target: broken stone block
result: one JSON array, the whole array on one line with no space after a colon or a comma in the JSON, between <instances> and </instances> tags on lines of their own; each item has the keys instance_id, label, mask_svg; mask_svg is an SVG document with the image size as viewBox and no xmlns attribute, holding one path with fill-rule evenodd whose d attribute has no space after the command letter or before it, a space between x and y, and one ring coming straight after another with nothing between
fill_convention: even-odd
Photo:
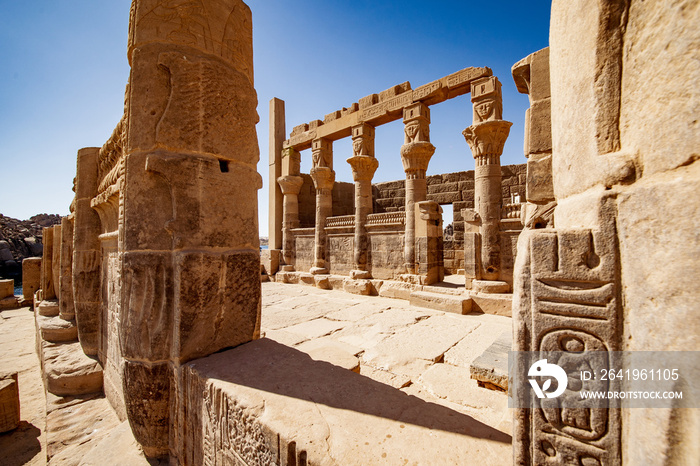
<instances>
[{"instance_id":1,"label":"broken stone block","mask_svg":"<svg viewBox=\"0 0 700 466\"><path fill-rule=\"evenodd\" d=\"M41 257L31 257L29 258L25 258L22 262L22 284L23 298L29 301L33 301L34 294L40 287L41 261Z\"/></svg>"},{"instance_id":2,"label":"broken stone block","mask_svg":"<svg viewBox=\"0 0 700 466\"><path fill-rule=\"evenodd\" d=\"M6 280L0 280L0 300L5 298L14 296L14 280L10 279Z\"/></svg>"},{"instance_id":3,"label":"broken stone block","mask_svg":"<svg viewBox=\"0 0 700 466\"><path fill-rule=\"evenodd\" d=\"M20 420L20 406L18 380L18 372L8 374L0 374L0 433L9 431L18 427Z\"/></svg>"},{"instance_id":4,"label":"broken stone block","mask_svg":"<svg viewBox=\"0 0 700 466\"><path fill-rule=\"evenodd\" d=\"M370 280L366 279L359 279L357 280L349 279L344 280L343 288L346 292L354 294L369 296L372 292L372 284Z\"/></svg>"},{"instance_id":5,"label":"broken stone block","mask_svg":"<svg viewBox=\"0 0 700 466\"><path fill-rule=\"evenodd\" d=\"M508 353L512 348L512 332L506 331L475 360L470 364L470 370L471 378L476 380L479 386L485 388L497 391L508 392Z\"/></svg>"}]
</instances>

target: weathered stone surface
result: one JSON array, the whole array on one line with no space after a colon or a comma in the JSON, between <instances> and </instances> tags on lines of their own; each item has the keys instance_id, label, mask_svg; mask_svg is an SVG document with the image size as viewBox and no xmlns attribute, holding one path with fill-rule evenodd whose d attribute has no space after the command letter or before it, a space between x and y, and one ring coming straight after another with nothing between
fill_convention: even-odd
<instances>
[{"instance_id":1,"label":"weathered stone surface","mask_svg":"<svg viewBox=\"0 0 700 466\"><path fill-rule=\"evenodd\" d=\"M471 291L479 293L505 293L509 291L509 287L508 283L500 281L492 280L472 280L471 287Z\"/></svg>"},{"instance_id":2,"label":"weathered stone surface","mask_svg":"<svg viewBox=\"0 0 700 466\"><path fill-rule=\"evenodd\" d=\"M285 327L285 331L297 334L302 336L306 339L317 338L329 334L345 327L347 323L342 321L330 320L323 318L319 318L287 327Z\"/></svg>"},{"instance_id":3,"label":"weathered stone surface","mask_svg":"<svg viewBox=\"0 0 700 466\"><path fill-rule=\"evenodd\" d=\"M9 374L0 374L0 434L17 428L20 422L20 402L18 380L17 372Z\"/></svg>"},{"instance_id":4,"label":"weathered stone surface","mask_svg":"<svg viewBox=\"0 0 700 466\"><path fill-rule=\"evenodd\" d=\"M411 379L409 376L402 374L394 374L388 371L373 368L366 365L361 365L359 373L364 376L383 384L399 389L409 386L411 383Z\"/></svg>"},{"instance_id":5,"label":"weathered stone surface","mask_svg":"<svg viewBox=\"0 0 700 466\"><path fill-rule=\"evenodd\" d=\"M463 296L437 293L425 291L413 291L410 295L410 301L411 305L433 309L458 314L468 314L471 310L471 298L467 296Z\"/></svg>"},{"instance_id":6,"label":"weathered stone surface","mask_svg":"<svg viewBox=\"0 0 700 466\"><path fill-rule=\"evenodd\" d=\"M476 315L472 314L467 317L474 328L471 332L445 353L444 362L456 366L462 367L468 369L473 361L489 347L503 333L510 330L512 323L510 319L505 317L486 315Z\"/></svg>"},{"instance_id":7,"label":"weathered stone surface","mask_svg":"<svg viewBox=\"0 0 700 466\"><path fill-rule=\"evenodd\" d=\"M32 257L30 258L25 258L22 262L22 284L23 298L29 301L33 301L34 293L40 288L41 272L41 257Z\"/></svg>"},{"instance_id":8,"label":"weathered stone surface","mask_svg":"<svg viewBox=\"0 0 700 466\"><path fill-rule=\"evenodd\" d=\"M364 279L359 279L355 280L351 279L346 279L344 282L343 289L348 293L368 296L368 295L372 294L372 284L370 280Z\"/></svg>"},{"instance_id":9,"label":"weathered stone surface","mask_svg":"<svg viewBox=\"0 0 700 466\"><path fill-rule=\"evenodd\" d=\"M14 280L10 279L0 280L0 300L5 298L14 296Z\"/></svg>"},{"instance_id":10,"label":"weathered stone surface","mask_svg":"<svg viewBox=\"0 0 700 466\"><path fill-rule=\"evenodd\" d=\"M85 355L79 343L55 343L41 342L41 357L44 370L44 380L47 391L60 396L78 395L102 391L102 368L98 361Z\"/></svg>"},{"instance_id":11,"label":"weathered stone surface","mask_svg":"<svg viewBox=\"0 0 700 466\"><path fill-rule=\"evenodd\" d=\"M473 325L466 321L452 316L433 316L418 323L387 338L365 352L362 357L363 361L375 367L397 373L404 373L414 367L426 367L442 358L445 352L458 342L474 329Z\"/></svg>"},{"instance_id":12,"label":"weathered stone surface","mask_svg":"<svg viewBox=\"0 0 700 466\"><path fill-rule=\"evenodd\" d=\"M424 312L412 309L391 308L385 310L378 314L374 314L368 317L358 321L335 333L333 337L339 341L363 348L369 348L374 346L386 338L392 335L396 332L406 327L411 326L430 315L429 311Z\"/></svg>"},{"instance_id":13,"label":"weathered stone surface","mask_svg":"<svg viewBox=\"0 0 700 466\"><path fill-rule=\"evenodd\" d=\"M402 299L406 300L410 300L411 293L413 293L414 285L410 283L394 281L389 281L384 284L378 294L382 297Z\"/></svg>"},{"instance_id":14,"label":"weathered stone surface","mask_svg":"<svg viewBox=\"0 0 700 466\"><path fill-rule=\"evenodd\" d=\"M48 342L52 342L57 343L75 341L78 339L78 331L74 320L66 320L59 316L53 317L47 317L36 315L37 325L42 339Z\"/></svg>"},{"instance_id":15,"label":"weathered stone surface","mask_svg":"<svg viewBox=\"0 0 700 466\"><path fill-rule=\"evenodd\" d=\"M108 436L112 430L119 425L119 420L106 399L101 397L54 410L47 415L47 455L52 465L78 465L85 454L93 447L95 443ZM117 461L118 456L108 460L102 457L102 461Z\"/></svg>"},{"instance_id":16,"label":"weathered stone surface","mask_svg":"<svg viewBox=\"0 0 700 466\"><path fill-rule=\"evenodd\" d=\"M472 312L510 317L512 314L512 310L513 294L495 294L491 293L487 294L479 293L471 293L472 307Z\"/></svg>"},{"instance_id":17,"label":"weathered stone surface","mask_svg":"<svg viewBox=\"0 0 700 466\"><path fill-rule=\"evenodd\" d=\"M447 464L469 464L477 461L498 464L510 462L509 436L470 417L437 404L429 403L391 387L325 362L313 361L308 355L268 340L263 339L227 352L196 361L187 366L186 378L190 403L197 403L197 408L188 410L184 422L191 426L203 426L189 430L184 442L191 454L187 463L200 464L218 457L223 459L237 456L249 463L266 463L278 460L283 464L306 463L331 464L374 463L378 458L390 464L405 462L434 463L434 452L438 449ZM249 434L224 437L215 432L245 432ZM203 435L210 435L211 443L204 441ZM258 361L266 361L263 372ZM485 438L489 439L488 448L483 448ZM223 418L215 413L228 412Z\"/></svg>"},{"instance_id":18,"label":"weathered stone surface","mask_svg":"<svg viewBox=\"0 0 700 466\"><path fill-rule=\"evenodd\" d=\"M126 466L148 466L153 464L153 461L149 462L143 453L142 449L134 437L128 422L125 421L109 431L108 435L104 436L101 440L91 437L90 448L79 460L78 466L100 466L104 464L105 458L118 458L119 464Z\"/></svg>"},{"instance_id":19,"label":"weathered stone surface","mask_svg":"<svg viewBox=\"0 0 700 466\"><path fill-rule=\"evenodd\" d=\"M512 350L512 332L506 331L477 358L470 365L470 372L471 378L477 380L478 386L492 390L508 392L508 352Z\"/></svg>"},{"instance_id":20,"label":"weathered stone surface","mask_svg":"<svg viewBox=\"0 0 700 466\"><path fill-rule=\"evenodd\" d=\"M43 316L50 317L59 316L59 305L58 301L54 300L44 300L39 303L37 307L37 311L38 315Z\"/></svg>"}]
</instances>

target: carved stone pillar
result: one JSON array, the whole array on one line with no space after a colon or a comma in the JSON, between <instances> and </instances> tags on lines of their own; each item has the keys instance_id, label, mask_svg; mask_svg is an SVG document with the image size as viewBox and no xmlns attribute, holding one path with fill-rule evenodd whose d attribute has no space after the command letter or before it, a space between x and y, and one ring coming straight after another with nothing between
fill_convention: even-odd
<instances>
[{"instance_id":1,"label":"carved stone pillar","mask_svg":"<svg viewBox=\"0 0 700 466\"><path fill-rule=\"evenodd\" d=\"M98 186L98 158L99 148L94 147L79 149L77 157L76 194L74 220L72 286L74 298L75 316L78 329L79 340L84 352L88 355L97 355L99 346L100 324L100 282L101 248L99 236L101 232L100 219L98 214L90 205L91 199L97 194Z\"/></svg>"},{"instance_id":2,"label":"carved stone pillar","mask_svg":"<svg viewBox=\"0 0 700 466\"><path fill-rule=\"evenodd\" d=\"M374 143L375 129L370 125L364 123L353 128L352 132L353 148L353 156L346 161L351 165L355 184L355 230L354 261L355 269L360 272L367 271L368 265L368 251L369 243L365 225L368 214L372 213L372 189L371 182L374 174L379 164L374 155Z\"/></svg>"},{"instance_id":3,"label":"carved stone pillar","mask_svg":"<svg viewBox=\"0 0 700 466\"><path fill-rule=\"evenodd\" d=\"M316 189L315 249L314 262L314 267L311 268L311 273L316 274L328 273L327 260L326 236L325 227L327 217L332 216L332 190L335 179L335 172L333 171L332 142L328 140L320 138L313 141L312 146L313 167L310 173Z\"/></svg>"},{"instance_id":4,"label":"carved stone pillar","mask_svg":"<svg viewBox=\"0 0 700 466\"><path fill-rule=\"evenodd\" d=\"M416 103L405 108L403 115L405 138L404 144L401 148L401 158L406 175L405 196L405 246L404 253L406 272L410 274L416 274L415 245L415 203L426 200L427 196L426 172L430 160L436 149L430 142L429 134L430 114L429 107L422 103Z\"/></svg>"},{"instance_id":5,"label":"carved stone pillar","mask_svg":"<svg viewBox=\"0 0 700 466\"><path fill-rule=\"evenodd\" d=\"M298 195L303 184L303 179L301 176L288 175L277 178L277 181L283 194L283 212L282 235L283 259L285 265L292 266L294 262L294 238L291 232L292 228L297 228L299 223Z\"/></svg>"},{"instance_id":6,"label":"carved stone pillar","mask_svg":"<svg viewBox=\"0 0 700 466\"><path fill-rule=\"evenodd\" d=\"M475 174L475 208L478 222L481 247L479 276L485 280L498 280L500 272L500 240L501 174L500 157L512 123L502 120L501 84L496 77L486 77L472 83L472 101L474 105L474 124L462 132L476 161Z\"/></svg>"},{"instance_id":7,"label":"carved stone pillar","mask_svg":"<svg viewBox=\"0 0 700 466\"><path fill-rule=\"evenodd\" d=\"M255 126L259 117L253 79L252 12L242 0L199 0L195 2L140 0L132 2L128 55L131 68L122 136L105 150L99 192L92 202L97 209L115 198L119 220L115 229L107 225L105 241L115 232L116 250L103 265L104 288L116 290L107 307L108 315L106 361L123 396L123 406L136 440L150 458L171 455L171 461L182 465L187 421L183 418L188 387L183 385L182 364L260 337L260 259L257 205L262 179L257 170L259 152Z\"/></svg>"},{"instance_id":8,"label":"carved stone pillar","mask_svg":"<svg viewBox=\"0 0 700 466\"><path fill-rule=\"evenodd\" d=\"M52 300L56 299L56 295L54 286L53 271L53 248L54 242L53 227L44 227L42 235L43 253L41 273L41 280L42 300Z\"/></svg>"}]
</instances>

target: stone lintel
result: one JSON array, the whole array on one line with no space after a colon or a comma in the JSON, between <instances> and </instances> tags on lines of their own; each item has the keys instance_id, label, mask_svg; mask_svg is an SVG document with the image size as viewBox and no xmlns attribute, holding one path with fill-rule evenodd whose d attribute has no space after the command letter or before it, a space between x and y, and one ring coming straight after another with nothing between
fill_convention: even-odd
<instances>
[{"instance_id":1,"label":"stone lintel","mask_svg":"<svg viewBox=\"0 0 700 466\"><path fill-rule=\"evenodd\" d=\"M368 100L367 105L359 104L359 111L344 114L339 118L319 124L314 128L307 124L296 127L291 137L284 142L284 147L292 147L299 151L311 148L313 139L322 138L332 141L352 136L352 128L363 123L368 123L375 127L402 118L404 108L412 104L420 102L428 106L436 104L470 92L472 82L480 78L492 76L492 70L487 67L469 67L414 89L410 89L383 100L376 98ZM374 94L368 97L377 96Z\"/></svg>"}]
</instances>

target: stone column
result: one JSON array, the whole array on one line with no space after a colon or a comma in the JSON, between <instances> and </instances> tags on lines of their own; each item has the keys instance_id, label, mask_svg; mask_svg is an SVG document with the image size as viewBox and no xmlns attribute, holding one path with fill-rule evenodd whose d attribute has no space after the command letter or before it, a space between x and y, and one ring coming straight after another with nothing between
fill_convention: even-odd
<instances>
[{"instance_id":1,"label":"stone column","mask_svg":"<svg viewBox=\"0 0 700 466\"><path fill-rule=\"evenodd\" d=\"M403 117L405 136L404 144L401 148L401 156L404 170L406 174L405 197L405 244L404 255L406 272L410 274L416 274L415 245L415 203L426 200L427 196L426 172L430 160L436 149L430 142L429 134L430 114L429 107L422 103L416 103L404 108Z\"/></svg>"},{"instance_id":2,"label":"stone column","mask_svg":"<svg viewBox=\"0 0 700 466\"><path fill-rule=\"evenodd\" d=\"M355 270L352 274L360 278L369 278L368 270L368 252L369 242L365 226L367 215L372 213L372 178L378 167L378 162L374 155L374 143L375 129L371 125L364 123L352 128L353 152L353 157L348 158L347 162L351 165L355 184L355 227L354 260Z\"/></svg>"},{"instance_id":3,"label":"stone column","mask_svg":"<svg viewBox=\"0 0 700 466\"><path fill-rule=\"evenodd\" d=\"M61 294L60 282L61 268L61 259L62 235L62 228L60 224L57 224L52 227L53 231L52 263L51 264L52 280L54 291L56 298L60 304Z\"/></svg>"},{"instance_id":4,"label":"stone column","mask_svg":"<svg viewBox=\"0 0 700 466\"><path fill-rule=\"evenodd\" d=\"M77 157L77 168L74 222L72 282L76 323L78 327L78 337L84 352L88 355L97 355L99 347L100 327L100 284L101 246L99 237L101 232L101 225L98 213L90 207L91 199L97 194L98 186L98 156L100 149L96 147L79 149Z\"/></svg>"},{"instance_id":5,"label":"stone column","mask_svg":"<svg viewBox=\"0 0 700 466\"><path fill-rule=\"evenodd\" d=\"M312 141L313 168L310 173L316 189L315 249L314 262L314 267L311 268L311 273L316 274L328 273L327 260L326 235L325 226L327 217L332 216L332 190L335 179L335 172L333 171L332 148L332 142L322 138Z\"/></svg>"},{"instance_id":6,"label":"stone column","mask_svg":"<svg viewBox=\"0 0 700 466\"><path fill-rule=\"evenodd\" d=\"M500 272L500 242L501 174L500 157L512 123L502 120L501 84L494 76L480 79L472 83L472 101L474 105L474 124L464 130L463 134L470 147L476 162L475 173L475 209L478 217L481 248L480 261L480 277L485 280L498 280Z\"/></svg>"},{"instance_id":7,"label":"stone column","mask_svg":"<svg viewBox=\"0 0 700 466\"><path fill-rule=\"evenodd\" d=\"M282 252L285 265L291 267L294 263L294 238L291 229L299 227L298 195L303 184L303 179L301 176L287 175L278 178L277 182L280 187L284 197L283 202L282 244L283 249Z\"/></svg>"},{"instance_id":8,"label":"stone column","mask_svg":"<svg viewBox=\"0 0 700 466\"><path fill-rule=\"evenodd\" d=\"M72 320L75 315L72 285L73 247L74 225L74 214L62 219L61 225L60 266L59 287L60 291L59 296L59 303L60 317L65 320Z\"/></svg>"},{"instance_id":9,"label":"stone column","mask_svg":"<svg viewBox=\"0 0 700 466\"><path fill-rule=\"evenodd\" d=\"M53 268L52 264L53 260L53 246L54 242L53 227L45 227L42 234L43 254L41 272L41 295L43 300L52 300L56 299L53 276Z\"/></svg>"},{"instance_id":10,"label":"stone column","mask_svg":"<svg viewBox=\"0 0 700 466\"><path fill-rule=\"evenodd\" d=\"M299 227L298 195L303 184L303 179L300 175L300 171L301 155L292 147L286 147L281 151L280 164L280 170L281 176L277 178L277 182L283 195L283 231L282 240L283 256L282 261L286 271L292 271L295 263L296 256L294 238L291 229Z\"/></svg>"}]
</instances>

